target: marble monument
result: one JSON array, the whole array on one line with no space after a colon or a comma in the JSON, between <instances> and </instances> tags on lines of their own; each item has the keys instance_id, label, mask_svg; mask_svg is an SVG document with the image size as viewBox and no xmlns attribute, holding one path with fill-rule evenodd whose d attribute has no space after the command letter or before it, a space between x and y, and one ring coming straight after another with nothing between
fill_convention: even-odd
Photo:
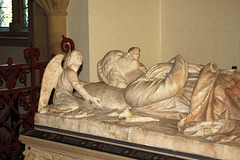
<instances>
[{"instance_id":1,"label":"marble monument","mask_svg":"<svg viewBox=\"0 0 240 160\"><path fill-rule=\"evenodd\" d=\"M94 83L86 82L81 82L77 77L77 71L82 63L81 54L77 51L73 51L66 56L62 55L58 55L50 61L44 74L42 85L38 111L35 117L35 124L90 134L151 146L199 155L205 155L209 157L223 159L234 159L240 155L240 76L239 70L221 70L216 63L210 63L206 65L194 64L188 63L185 57L178 55L169 61L156 64L146 71L140 68L139 58L133 58L130 52L126 53L120 50L111 50L97 63L98 74L102 81ZM55 88L52 105L48 105L50 94L53 88Z\"/></svg>"}]
</instances>

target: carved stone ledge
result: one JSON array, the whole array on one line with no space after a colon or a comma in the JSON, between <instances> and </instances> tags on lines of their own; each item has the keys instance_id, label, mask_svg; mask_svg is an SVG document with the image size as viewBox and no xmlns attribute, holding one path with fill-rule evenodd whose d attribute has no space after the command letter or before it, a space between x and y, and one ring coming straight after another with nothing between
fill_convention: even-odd
<instances>
[{"instance_id":1,"label":"carved stone ledge","mask_svg":"<svg viewBox=\"0 0 240 160\"><path fill-rule=\"evenodd\" d=\"M56 142L51 140L38 138L24 135L20 135L20 141L26 145L25 150L23 154L25 155L25 160L114 160L129 160L130 158L125 157L117 155L111 154L105 152L101 152L89 149L68 144Z\"/></svg>"},{"instance_id":2,"label":"carved stone ledge","mask_svg":"<svg viewBox=\"0 0 240 160\"><path fill-rule=\"evenodd\" d=\"M59 154L47 151L41 150L42 149L33 148L33 147L31 148L27 146L26 145L24 153L25 157L25 160L31 160L35 159L42 160L50 159L59 160L76 160L78 159L68 156Z\"/></svg>"},{"instance_id":3,"label":"carved stone ledge","mask_svg":"<svg viewBox=\"0 0 240 160\"><path fill-rule=\"evenodd\" d=\"M144 123L134 123L126 122L123 120L119 120L101 115L84 118L80 119L72 118L63 118L53 114L41 114L37 113L35 116L35 124L38 125L56 128L62 130L71 131L93 135L108 138L139 144L163 149L166 149L179 152L201 156L206 156L211 158L224 159L238 159L240 152L240 146L237 144L222 144L214 143L209 140L204 139L200 137L188 137L179 132L176 127L178 120L162 119L158 122Z\"/></svg>"}]
</instances>

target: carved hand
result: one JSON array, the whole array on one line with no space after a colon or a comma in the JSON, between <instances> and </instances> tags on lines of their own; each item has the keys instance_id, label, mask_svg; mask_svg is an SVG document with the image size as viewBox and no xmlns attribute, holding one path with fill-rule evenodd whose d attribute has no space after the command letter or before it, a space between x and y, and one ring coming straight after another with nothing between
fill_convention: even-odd
<instances>
[{"instance_id":1,"label":"carved hand","mask_svg":"<svg viewBox=\"0 0 240 160\"><path fill-rule=\"evenodd\" d=\"M96 108L103 109L103 106L100 104L101 100L100 99L95 97L91 97L89 100L97 106L93 106Z\"/></svg>"}]
</instances>

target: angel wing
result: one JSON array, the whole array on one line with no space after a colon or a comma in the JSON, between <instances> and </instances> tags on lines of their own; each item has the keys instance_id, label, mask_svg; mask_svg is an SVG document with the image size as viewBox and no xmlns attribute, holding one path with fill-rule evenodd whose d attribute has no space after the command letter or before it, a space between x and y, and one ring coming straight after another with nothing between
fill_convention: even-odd
<instances>
[{"instance_id":1,"label":"angel wing","mask_svg":"<svg viewBox=\"0 0 240 160\"><path fill-rule=\"evenodd\" d=\"M51 95L52 90L56 87L59 77L63 71L63 69L61 65L62 63L62 61L65 56L64 54L58 54L51 60L50 61L47 66L44 73L41 85L40 97L39 102L38 108L38 112L42 113L43 112L42 108L47 106Z\"/></svg>"}]
</instances>

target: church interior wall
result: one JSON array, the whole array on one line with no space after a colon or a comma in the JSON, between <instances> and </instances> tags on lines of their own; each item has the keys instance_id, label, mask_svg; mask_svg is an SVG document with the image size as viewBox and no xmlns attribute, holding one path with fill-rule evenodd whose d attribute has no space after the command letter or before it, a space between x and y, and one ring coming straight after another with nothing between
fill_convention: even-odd
<instances>
[{"instance_id":1,"label":"church interior wall","mask_svg":"<svg viewBox=\"0 0 240 160\"><path fill-rule=\"evenodd\" d=\"M187 0L161 0L161 49L160 53L162 61L166 61L177 54L182 54L190 61L188 62L206 64L210 62L215 62L223 69L231 69L232 66L236 66L240 67L240 29L240 22L239 18L240 10L240 0L199 0L195 1Z\"/></svg>"},{"instance_id":2,"label":"church interior wall","mask_svg":"<svg viewBox=\"0 0 240 160\"><path fill-rule=\"evenodd\" d=\"M71 0L68 7L67 26L67 31L68 37L72 39L73 40L75 44L76 50L80 51L83 57L83 63L82 70L79 76L79 79L86 81L90 81L89 72L89 62L89 26L88 22L89 18L88 13L88 1L86 0Z\"/></svg>"},{"instance_id":3,"label":"church interior wall","mask_svg":"<svg viewBox=\"0 0 240 160\"><path fill-rule=\"evenodd\" d=\"M26 47L16 47L4 46L0 46L0 51L1 49L0 56L1 56L0 60L0 64L6 64L9 57L12 57L13 58L13 62L16 63L25 63L24 55L23 52L25 48Z\"/></svg>"},{"instance_id":4,"label":"church interior wall","mask_svg":"<svg viewBox=\"0 0 240 160\"><path fill-rule=\"evenodd\" d=\"M71 0L68 7L67 26L68 36L74 40L77 50L80 50L84 58L84 67L79 79L90 81L98 81L96 65L99 59L108 51L114 49L120 49L126 51L132 46L137 46L141 48L141 54L140 61L145 64L147 68L158 62L167 61L172 57L178 54L182 54L191 62L205 64L209 62L216 62L222 68L231 70L231 66L238 66L240 58L239 52L240 50L240 21L238 17L240 11L239 6L240 0L206 0L202 1L180 0L153 0L149 1L143 0L133 0L129 1L115 0L110 1L106 0L99 1L95 0ZM1 64L6 63L9 56L12 57L15 63L24 63L23 51L25 47L12 47L0 46L1 52ZM34 31L34 39L39 41L34 43L41 49L41 60L46 60L47 45L43 43L46 42L46 31L43 25ZM35 26L40 26L39 23L43 24L46 19L41 13L34 17L34 22Z\"/></svg>"},{"instance_id":5,"label":"church interior wall","mask_svg":"<svg viewBox=\"0 0 240 160\"><path fill-rule=\"evenodd\" d=\"M68 36L72 38L76 43L76 45L82 53L84 58L83 73L85 75L87 67L89 67L89 78L83 77L83 79L88 79L93 82L95 81L99 81L97 74L97 63L100 58L109 51L114 49L118 49L126 51L133 46L137 46L141 48L142 52L140 60L141 60L148 66L159 61L159 22L159 0L153 0L149 1L141 0L133 0L129 1L113 0L112 1L104 0L100 1L96 0L89 0L87 5L83 4L88 2L81 0L71 0L68 10ZM76 18L76 14L85 15L85 17ZM87 7L87 14L84 10L83 6ZM88 65L86 68L86 63L90 63ZM77 6L80 6L80 10ZM87 16L88 20L85 20Z\"/></svg>"},{"instance_id":6,"label":"church interior wall","mask_svg":"<svg viewBox=\"0 0 240 160\"><path fill-rule=\"evenodd\" d=\"M40 50L40 54L39 61L46 61L48 60L47 45L47 20L46 15L45 15L43 10L35 3L33 3L33 46L39 48ZM0 56L1 56L0 60L0 64L6 64L9 57L12 57L14 63L26 63L26 61L24 57L24 49L28 48L30 47L30 43L29 45L19 47L17 46L4 46L0 45L0 51L1 49Z\"/></svg>"},{"instance_id":7,"label":"church interior wall","mask_svg":"<svg viewBox=\"0 0 240 160\"><path fill-rule=\"evenodd\" d=\"M119 49L127 52L130 47L136 46L141 48L141 55L140 60L148 67L155 63L159 61L160 53L159 36L160 32L159 25L159 2L161 1L155 0L148 1L144 0L135 0L127 1L115 0L111 1L107 0L100 1L96 0L89 0L89 40L90 72L90 81L98 81L96 66L99 59L109 51L115 49Z\"/></svg>"}]
</instances>

